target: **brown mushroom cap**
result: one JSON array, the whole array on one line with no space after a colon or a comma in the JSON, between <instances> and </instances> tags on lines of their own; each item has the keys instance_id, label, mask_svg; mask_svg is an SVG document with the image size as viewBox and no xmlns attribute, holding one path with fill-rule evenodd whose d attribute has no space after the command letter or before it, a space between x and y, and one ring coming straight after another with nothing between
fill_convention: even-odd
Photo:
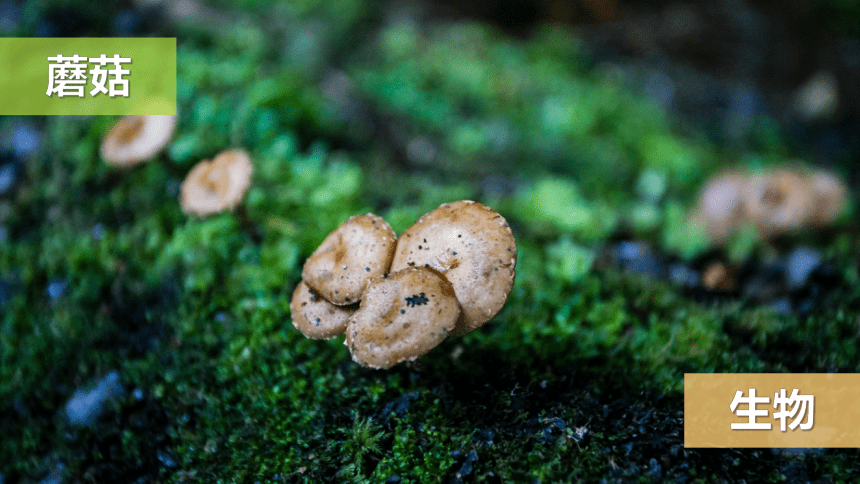
<instances>
[{"instance_id":1,"label":"brown mushroom cap","mask_svg":"<svg viewBox=\"0 0 860 484\"><path fill-rule=\"evenodd\" d=\"M205 216L225 210L232 210L241 200L250 185L253 168L249 155L243 150L235 149L222 152L210 161L202 161L193 167L181 185L181 206L185 213Z\"/></svg>"},{"instance_id":2,"label":"brown mushroom cap","mask_svg":"<svg viewBox=\"0 0 860 484\"><path fill-rule=\"evenodd\" d=\"M367 284L370 279L388 272L396 245L396 235L391 227L380 217L370 213L350 218L325 238L323 242L305 262L302 273L302 279L330 302L337 305L346 305L358 302L361 298Z\"/></svg>"},{"instance_id":3,"label":"brown mushroom cap","mask_svg":"<svg viewBox=\"0 0 860 484\"><path fill-rule=\"evenodd\" d=\"M737 228L744 218L744 196L748 179L745 174L738 172L726 172L715 177L707 184L700 194L697 209L697 217L705 226L711 238L716 241L721 241Z\"/></svg>"},{"instance_id":4,"label":"brown mushroom cap","mask_svg":"<svg viewBox=\"0 0 860 484\"><path fill-rule=\"evenodd\" d=\"M347 306L337 306L329 302L303 282L300 282L294 291L290 306L293 325L308 338L317 339L329 339L344 333L349 319L358 309L357 305Z\"/></svg>"},{"instance_id":5,"label":"brown mushroom cap","mask_svg":"<svg viewBox=\"0 0 860 484\"><path fill-rule=\"evenodd\" d=\"M176 115L145 115L141 116L125 116L108 132L101 146L101 157L110 164L118 166L133 166L152 157L165 147L173 134L176 123Z\"/></svg>"},{"instance_id":6,"label":"brown mushroom cap","mask_svg":"<svg viewBox=\"0 0 860 484\"><path fill-rule=\"evenodd\" d=\"M460 313L460 307L451 284L441 275L432 269L421 267L407 269L375 278L370 281L363 295L359 310L350 318L346 332L345 344L349 347L353 360L365 367L376 368L388 368L401 362L414 359L428 352L444 340L454 327Z\"/></svg>"},{"instance_id":7,"label":"brown mushroom cap","mask_svg":"<svg viewBox=\"0 0 860 484\"><path fill-rule=\"evenodd\" d=\"M810 177L810 185L813 192L814 202L811 220L812 225L820 227L833 223L844 209L847 203L847 190L845 184L837 177L832 173L822 170L816 170Z\"/></svg>"},{"instance_id":8,"label":"brown mushroom cap","mask_svg":"<svg viewBox=\"0 0 860 484\"><path fill-rule=\"evenodd\" d=\"M705 287L714 291L722 291L726 292L734 290L735 286L735 281L726 265L720 262L713 262L704 271L702 277L702 282Z\"/></svg>"},{"instance_id":9,"label":"brown mushroom cap","mask_svg":"<svg viewBox=\"0 0 860 484\"><path fill-rule=\"evenodd\" d=\"M481 326L499 312L504 305L514 282L517 253L516 244L510 228L505 219L491 208L472 201L460 201L443 205L422 217L419 221L404 232L398 240L391 271L396 271L411 267L427 266L441 272L452 285L462 308L462 314L452 334L463 335Z\"/></svg>"},{"instance_id":10,"label":"brown mushroom cap","mask_svg":"<svg viewBox=\"0 0 860 484\"><path fill-rule=\"evenodd\" d=\"M804 176L794 170L780 169L771 172L767 172L754 175L750 178L744 197L745 206L748 216L755 224L762 235L766 237L798 229L808 222L812 213L813 193L808 181Z\"/></svg>"}]
</instances>

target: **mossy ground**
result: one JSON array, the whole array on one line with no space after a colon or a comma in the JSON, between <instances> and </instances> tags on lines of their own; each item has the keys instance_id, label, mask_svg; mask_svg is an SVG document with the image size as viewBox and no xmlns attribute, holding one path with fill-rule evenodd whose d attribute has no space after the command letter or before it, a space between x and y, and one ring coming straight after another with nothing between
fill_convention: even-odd
<instances>
[{"instance_id":1,"label":"mossy ground","mask_svg":"<svg viewBox=\"0 0 860 484\"><path fill-rule=\"evenodd\" d=\"M784 315L757 301L686 288L593 262L618 237L648 241L666 256L693 262L709 254L706 240L685 224L685 211L703 180L725 165L766 166L797 156L773 121L761 118L739 146L725 147L702 133L680 133L667 114L625 86L621 71L593 63L573 32L547 25L525 39L513 39L483 23L422 20L417 8L357 1L221 2L209 21L166 22L157 11L142 12L125 5L86 13L74 1L29 5L18 35L33 35L41 20L74 11L81 24L64 35L116 35L116 15L138 16L138 35L177 36L179 130L165 154L129 171L107 167L97 152L114 118L2 119L0 135L25 122L43 134L36 152L6 155L15 182L0 198L0 335L0 472L7 482L34 482L59 468L68 482L407 482L730 481L858 480L857 451L684 450L681 380L685 372L856 372L860 291L857 284L858 224L847 216L825 233L801 233L772 245L738 236L723 253L753 265L800 243L817 248L833 269L825 282L812 281L802 292L812 303L806 312ZM290 323L289 302L304 260L330 231L351 215L371 211L385 217L399 233L438 204L459 199L477 199L504 214L514 230L520 254L515 285L504 311L479 331L444 343L424 358L382 372L354 365L342 340L308 341ZM250 225L229 213L198 220L182 214L177 199L178 185L195 162L237 145L251 151L256 172L244 205ZM92 427L73 427L62 409L76 388L86 387L116 369L127 392ZM848 153L833 162L845 172L858 154Z\"/></svg>"}]
</instances>

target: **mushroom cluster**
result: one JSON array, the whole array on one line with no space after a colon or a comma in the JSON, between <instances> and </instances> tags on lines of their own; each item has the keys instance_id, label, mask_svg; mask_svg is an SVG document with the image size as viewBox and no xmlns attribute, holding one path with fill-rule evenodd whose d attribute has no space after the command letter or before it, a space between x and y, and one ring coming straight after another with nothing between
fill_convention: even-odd
<instances>
[{"instance_id":1,"label":"mushroom cluster","mask_svg":"<svg viewBox=\"0 0 860 484\"><path fill-rule=\"evenodd\" d=\"M847 190L843 182L833 174L823 170L807 172L790 168L779 168L768 171L749 173L738 171L728 171L714 177L705 187L700 194L694 217L705 226L713 241L722 242L745 222L751 222L762 237L769 238L808 227L820 228L832 224L839 216L847 204Z\"/></svg>"},{"instance_id":2,"label":"mushroom cluster","mask_svg":"<svg viewBox=\"0 0 860 484\"><path fill-rule=\"evenodd\" d=\"M308 338L325 339L344 334L354 361L369 368L388 368L404 361L413 360L434 348L449 335L462 336L483 325L501 310L513 285L517 252L512 231L503 217L490 208L474 201L460 201L443 205L422 217L399 237L383 219L372 214L351 217L328 236L306 261L302 273L302 280L294 292L290 307L294 326Z\"/></svg>"}]
</instances>

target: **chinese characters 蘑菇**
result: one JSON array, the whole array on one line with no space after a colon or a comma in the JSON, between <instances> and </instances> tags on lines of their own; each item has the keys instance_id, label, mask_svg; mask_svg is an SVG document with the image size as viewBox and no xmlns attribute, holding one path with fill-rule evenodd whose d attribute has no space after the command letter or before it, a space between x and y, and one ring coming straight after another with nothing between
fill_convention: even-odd
<instances>
[{"instance_id":1,"label":"chinese characters \u8611\u83c7","mask_svg":"<svg viewBox=\"0 0 860 484\"><path fill-rule=\"evenodd\" d=\"M773 413L773 418L780 421L780 428L781 432L786 432L786 419L795 418L787 427L793 431L799 426L801 430L809 430L813 427L814 395L800 395L798 389L793 389L791 395L787 397L785 388L780 391L774 394L773 407L779 410ZM731 430L771 430L773 424L765 422L756 422L757 417L767 417L769 412L768 408L756 409L757 404L770 404L770 398L766 396L756 397L756 389L750 388L748 397L744 397L741 390L737 391L730 405L731 412L739 417L747 417L749 422L731 423ZM746 404L748 409L738 409L739 404ZM805 415L808 421L801 423Z\"/></svg>"},{"instance_id":2,"label":"chinese characters \u8611\u83c7","mask_svg":"<svg viewBox=\"0 0 860 484\"><path fill-rule=\"evenodd\" d=\"M59 55L47 58L49 62L49 85L46 93L50 98L55 92L59 98L69 96L84 97L87 83L87 72L92 76L92 88L89 92L90 97L100 94L106 94L110 97L120 96L129 97L128 79L122 77L129 74L131 70L123 68L123 64L131 63L131 58L124 58L116 54L112 57L107 57L104 53L99 57L85 57L77 55L70 56ZM91 64L93 69L86 70Z\"/></svg>"}]
</instances>

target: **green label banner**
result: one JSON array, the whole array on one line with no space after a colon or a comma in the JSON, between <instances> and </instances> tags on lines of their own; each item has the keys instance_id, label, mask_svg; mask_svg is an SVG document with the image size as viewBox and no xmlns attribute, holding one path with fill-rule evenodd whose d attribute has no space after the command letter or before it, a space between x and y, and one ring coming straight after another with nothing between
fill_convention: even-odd
<instances>
[{"instance_id":1,"label":"green label banner","mask_svg":"<svg viewBox=\"0 0 860 484\"><path fill-rule=\"evenodd\" d=\"M176 38L0 38L0 115L176 115Z\"/></svg>"}]
</instances>

